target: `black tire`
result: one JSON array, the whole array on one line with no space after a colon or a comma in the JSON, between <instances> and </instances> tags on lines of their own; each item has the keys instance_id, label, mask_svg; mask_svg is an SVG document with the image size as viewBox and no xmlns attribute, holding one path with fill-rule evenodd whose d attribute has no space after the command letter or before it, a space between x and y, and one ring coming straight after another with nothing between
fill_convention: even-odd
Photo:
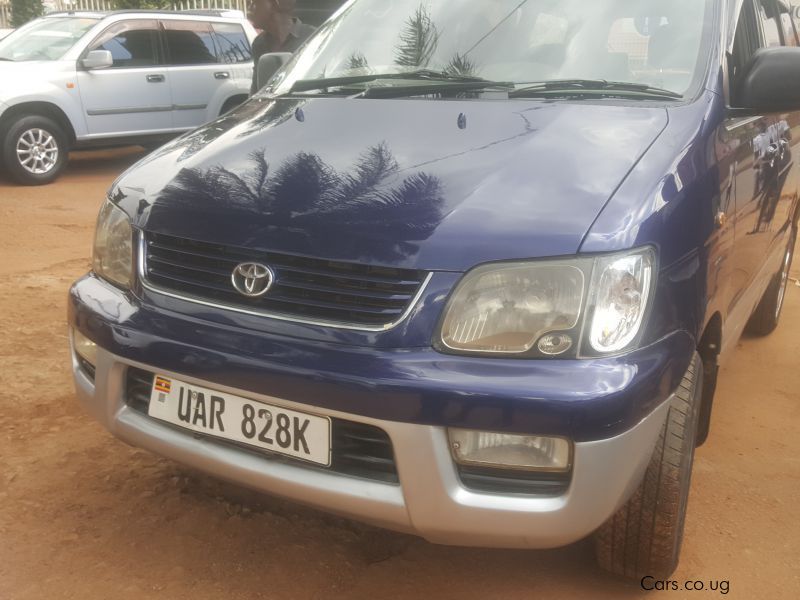
<instances>
[{"instance_id":1,"label":"black tire","mask_svg":"<svg viewBox=\"0 0 800 600\"><path fill-rule=\"evenodd\" d=\"M42 185L50 183L56 179L67 164L69 147L68 138L60 124L48 117L37 115L32 115L19 118L10 125L2 142L1 153L6 171L13 180L25 185ZM25 152L30 148L30 154L20 154L18 150Z\"/></svg>"},{"instance_id":2,"label":"black tire","mask_svg":"<svg viewBox=\"0 0 800 600\"><path fill-rule=\"evenodd\" d=\"M682 542L694 454L702 378L702 361L696 353L691 364L671 402L665 424L661 432L643 481L629 501L595 533L595 549L597 561L600 567L613 574L637 580L649 575L659 580L668 578L677 567Z\"/></svg>"},{"instance_id":3,"label":"black tire","mask_svg":"<svg viewBox=\"0 0 800 600\"><path fill-rule=\"evenodd\" d=\"M765 336L771 334L778 326L788 285L789 276L797 235L797 229L793 229L791 233L784 257L779 270L772 279L765 293L747 325L746 332L758 336Z\"/></svg>"}]
</instances>

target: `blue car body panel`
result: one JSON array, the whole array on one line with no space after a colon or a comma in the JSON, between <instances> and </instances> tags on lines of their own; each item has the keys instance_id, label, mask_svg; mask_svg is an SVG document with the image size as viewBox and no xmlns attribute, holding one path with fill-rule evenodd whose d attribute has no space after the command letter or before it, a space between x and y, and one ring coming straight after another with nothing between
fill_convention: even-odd
<instances>
[{"instance_id":1,"label":"blue car body panel","mask_svg":"<svg viewBox=\"0 0 800 600\"><path fill-rule=\"evenodd\" d=\"M434 425L565 436L580 441L611 438L631 428L663 402L681 381L695 346L692 336L679 332L639 351L620 357L578 361L505 361L441 355L430 348L380 349L304 340L216 324L144 306L132 298L121 300L117 291L91 275L72 289L69 305L70 321L99 345L122 358L239 389L286 399L316 407L385 420Z\"/></svg>"},{"instance_id":2,"label":"blue car body panel","mask_svg":"<svg viewBox=\"0 0 800 600\"><path fill-rule=\"evenodd\" d=\"M482 102L456 101L437 102L415 99L354 102L346 99L322 98L310 100L284 99L255 99L235 113L177 140L141 162L134 171L117 182L113 195L140 229L221 244L337 260L425 270L462 272L489 261L575 255L598 214L621 182L667 124L667 111L661 106L621 106L518 101ZM466 127L459 128L459 115L466 116ZM419 143L428 137L437 143Z\"/></svg>"},{"instance_id":3,"label":"blue car body panel","mask_svg":"<svg viewBox=\"0 0 800 600\"><path fill-rule=\"evenodd\" d=\"M746 252L762 266L737 293L732 246L744 234L735 227L752 217L751 198L730 200L738 162L727 172L732 155L747 143L730 144L728 132L741 125L728 115L720 78L722 48L716 44L697 98L689 102L500 100L464 101L255 98L236 111L173 142L144 159L116 182L109 197L130 216L135 230L263 251L433 272L433 276L410 316L391 330L370 332L272 319L225 310L153 293L138 283L123 296L91 275L77 283L70 295L70 321L86 335L119 356L223 384L342 411L407 422L569 436L579 440L604 439L630 428L676 389L710 320L720 318L728 341L739 334L778 263L798 201L797 169L787 169L779 182L781 192L771 225ZM654 302L643 329L640 349L625 356L564 361L533 361L445 356L430 347L448 296L464 272L487 262L613 252L648 244L658 249L659 271ZM788 114L786 118L796 150L800 121ZM731 225L720 229L717 215L725 207Z\"/></svg>"}]
</instances>

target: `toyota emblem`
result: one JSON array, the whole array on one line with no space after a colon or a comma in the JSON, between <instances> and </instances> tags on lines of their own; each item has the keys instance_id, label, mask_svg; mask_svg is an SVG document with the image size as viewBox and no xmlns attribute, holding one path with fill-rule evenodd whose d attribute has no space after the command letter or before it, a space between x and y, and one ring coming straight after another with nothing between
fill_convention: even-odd
<instances>
[{"instance_id":1,"label":"toyota emblem","mask_svg":"<svg viewBox=\"0 0 800 600\"><path fill-rule=\"evenodd\" d=\"M248 297L259 297L267 293L271 287L274 281L274 273L268 266L258 263L242 263L235 268L232 274L232 283L235 289L241 294Z\"/></svg>"}]
</instances>

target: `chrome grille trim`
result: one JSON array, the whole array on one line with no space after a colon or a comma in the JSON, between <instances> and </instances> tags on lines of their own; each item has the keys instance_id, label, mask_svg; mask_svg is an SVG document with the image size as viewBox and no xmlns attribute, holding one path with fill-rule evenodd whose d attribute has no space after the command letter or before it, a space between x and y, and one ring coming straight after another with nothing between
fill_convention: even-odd
<instances>
[{"instance_id":1,"label":"chrome grille trim","mask_svg":"<svg viewBox=\"0 0 800 600\"><path fill-rule=\"evenodd\" d=\"M389 323L381 325L369 325L343 322L320 319L311 319L269 311L250 309L230 304L210 300L188 294L182 294L159 286L148 280L146 259L147 255L147 239L144 231L138 231L137 264L138 276L142 286L150 292L176 299L208 307L287 322L338 329L369 332L384 332L395 328L408 318L416 307L424 294L433 276L433 272L429 272L421 282L416 292L399 318Z\"/></svg>"}]
</instances>

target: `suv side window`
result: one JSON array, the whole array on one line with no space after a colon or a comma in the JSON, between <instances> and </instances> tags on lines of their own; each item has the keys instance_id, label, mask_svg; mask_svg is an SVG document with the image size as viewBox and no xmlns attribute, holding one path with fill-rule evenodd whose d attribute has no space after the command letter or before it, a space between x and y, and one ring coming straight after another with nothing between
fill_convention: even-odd
<instances>
[{"instance_id":1,"label":"suv side window","mask_svg":"<svg viewBox=\"0 0 800 600\"><path fill-rule=\"evenodd\" d=\"M736 92L742 73L755 52L761 45L753 0L745 0L740 13L737 25L732 55L729 58L729 73L731 97L731 105L736 106Z\"/></svg>"},{"instance_id":2,"label":"suv side window","mask_svg":"<svg viewBox=\"0 0 800 600\"><path fill-rule=\"evenodd\" d=\"M154 20L132 20L114 24L101 34L90 46L88 50L105 50L110 51L114 61L112 68L131 68L156 66L160 64L158 23Z\"/></svg>"},{"instance_id":3,"label":"suv side window","mask_svg":"<svg viewBox=\"0 0 800 600\"><path fill-rule=\"evenodd\" d=\"M189 21L163 21L169 64L175 66L213 64L218 63L217 49L211 29L211 24L207 22Z\"/></svg>"},{"instance_id":4,"label":"suv side window","mask_svg":"<svg viewBox=\"0 0 800 600\"><path fill-rule=\"evenodd\" d=\"M778 19L778 7L774 0L744 0L736 30L733 53L729 58L729 69L731 100L733 106L737 106L737 88L742 74L757 49L782 45L781 25Z\"/></svg>"},{"instance_id":5,"label":"suv side window","mask_svg":"<svg viewBox=\"0 0 800 600\"><path fill-rule=\"evenodd\" d=\"M774 0L760 0L758 3L758 15L761 23L765 41L764 47L777 47L782 45L781 25L777 19L778 13L777 6Z\"/></svg>"},{"instance_id":6,"label":"suv side window","mask_svg":"<svg viewBox=\"0 0 800 600\"><path fill-rule=\"evenodd\" d=\"M800 39L800 3L794 1L789 7L791 16L795 29L798 34L798 38Z\"/></svg>"},{"instance_id":7,"label":"suv side window","mask_svg":"<svg viewBox=\"0 0 800 600\"><path fill-rule=\"evenodd\" d=\"M780 14L780 18L783 28L784 36L787 46L798 46L799 39L796 24L793 20L793 15L797 15L798 11L797 7L785 3L782 1L779 2Z\"/></svg>"},{"instance_id":8,"label":"suv side window","mask_svg":"<svg viewBox=\"0 0 800 600\"><path fill-rule=\"evenodd\" d=\"M219 58L221 63L248 63L252 62L252 58L251 47L244 30L241 25L230 23L212 23L213 30L216 43L219 50Z\"/></svg>"}]
</instances>

